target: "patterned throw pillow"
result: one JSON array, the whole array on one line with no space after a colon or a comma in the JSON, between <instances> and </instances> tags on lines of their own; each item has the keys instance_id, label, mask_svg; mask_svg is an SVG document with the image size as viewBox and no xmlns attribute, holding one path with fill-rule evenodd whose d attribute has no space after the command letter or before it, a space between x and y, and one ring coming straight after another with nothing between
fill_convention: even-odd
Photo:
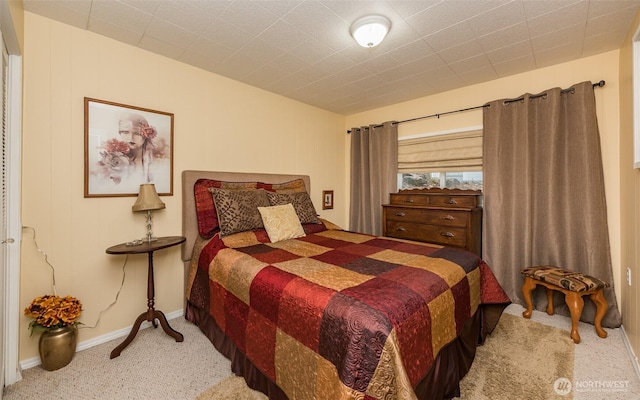
<instances>
[{"instance_id":1,"label":"patterned throw pillow","mask_svg":"<svg viewBox=\"0 0 640 400\"><path fill-rule=\"evenodd\" d=\"M308 193L306 192L292 193L275 193L267 192L267 195L270 205L274 206L277 205L292 204L301 223L320 223L317 217L316 211L310 198Z\"/></svg>"},{"instance_id":2,"label":"patterned throw pillow","mask_svg":"<svg viewBox=\"0 0 640 400\"><path fill-rule=\"evenodd\" d=\"M299 219L292 204L287 204L268 207L258 207L258 210L262 217L263 223L271 242L275 243L280 241L299 237L306 236Z\"/></svg>"},{"instance_id":3,"label":"patterned throw pillow","mask_svg":"<svg viewBox=\"0 0 640 400\"><path fill-rule=\"evenodd\" d=\"M199 232L201 236L208 239L213 237L219 225L216 211L212 195L209 190L211 188L216 188L240 190L248 190L257 188L257 182L230 182L208 179L198 179L194 185L194 192L196 207L196 214Z\"/></svg>"},{"instance_id":4,"label":"patterned throw pillow","mask_svg":"<svg viewBox=\"0 0 640 400\"><path fill-rule=\"evenodd\" d=\"M266 190L270 192L281 193L293 193L306 192L306 187L303 179L299 178L288 182L283 183L275 184L260 182L257 183L257 187Z\"/></svg>"},{"instance_id":5,"label":"patterned throw pillow","mask_svg":"<svg viewBox=\"0 0 640 400\"><path fill-rule=\"evenodd\" d=\"M257 208L269 206L269 202L267 198L265 190L237 190L210 188L209 189L214 200L218 221L220 228L220 236L223 237L235 233L264 228L261 216Z\"/></svg>"}]
</instances>

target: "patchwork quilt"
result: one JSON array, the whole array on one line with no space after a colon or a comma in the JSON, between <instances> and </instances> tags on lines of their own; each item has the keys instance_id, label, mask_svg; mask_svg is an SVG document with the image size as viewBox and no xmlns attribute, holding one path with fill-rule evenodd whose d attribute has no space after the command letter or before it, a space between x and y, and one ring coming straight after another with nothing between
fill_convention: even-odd
<instances>
[{"instance_id":1,"label":"patchwork quilt","mask_svg":"<svg viewBox=\"0 0 640 400\"><path fill-rule=\"evenodd\" d=\"M187 296L193 305L209 311L221 329L254 364L292 399L415 399L414 388L427 374L440 350L457 337L466 321L472 317L481 304L502 304L510 301L486 264L474 254L462 250L325 228L324 224L307 224L305 237L271 243L264 230L238 233L220 239L218 235L196 246L199 257L192 261Z\"/></svg>"}]
</instances>

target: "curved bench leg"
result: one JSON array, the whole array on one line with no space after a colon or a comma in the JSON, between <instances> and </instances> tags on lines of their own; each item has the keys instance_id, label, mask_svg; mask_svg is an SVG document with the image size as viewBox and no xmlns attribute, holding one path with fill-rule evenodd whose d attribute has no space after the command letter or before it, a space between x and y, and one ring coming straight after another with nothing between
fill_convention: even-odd
<instances>
[{"instance_id":1,"label":"curved bench leg","mask_svg":"<svg viewBox=\"0 0 640 400\"><path fill-rule=\"evenodd\" d=\"M603 290L600 289L594 293L589 295L590 299L595 303L596 307L596 312L594 320L594 325L597 333L600 338L607 338L607 332L602 328L601 324L602 320L606 313L608 308L608 304L603 294Z\"/></svg>"},{"instance_id":2,"label":"curved bench leg","mask_svg":"<svg viewBox=\"0 0 640 400\"><path fill-rule=\"evenodd\" d=\"M581 295L576 292L567 291L565 294L565 300L568 307L570 311L572 324L571 331L571 338L573 339L574 343L579 344L581 340L580 336L578 332L578 325L579 321L584 305L584 301Z\"/></svg>"},{"instance_id":3,"label":"curved bench leg","mask_svg":"<svg viewBox=\"0 0 640 400\"><path fill-rule=\"evenodd\" d=\"M531 296L531 292L535 289L536 285L535 281L529 277L525 277L525 279L521 290L522 290L523 297L526 305L526 309L523 313L523 317L529 319L532 314L533 306Z\"/></svg>"},{"instance_id":4,"label":"curved bench leg","mask_svg":"<svg viewBox=\"0 0 640 400\"><path fill-rule=\"evenodd\" d=\"M555 311L554 309L553 296L553 290L549 289L550 288L545 287L547 299L547 306L546 311L548 315L554 315Z\"/></svg>"}]
</instances>

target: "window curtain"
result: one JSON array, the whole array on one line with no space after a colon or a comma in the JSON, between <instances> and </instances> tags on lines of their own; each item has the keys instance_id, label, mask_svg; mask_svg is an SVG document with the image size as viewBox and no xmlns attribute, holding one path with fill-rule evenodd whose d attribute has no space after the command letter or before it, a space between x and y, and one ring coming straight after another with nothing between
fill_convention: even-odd
<instances>
[{"instance_id":1,"label":"window curtain","mask_svg":"<svg viewBox=\"0 0 640 400\"><path fill-rule=\"evenodd\" d=\"M387 203L389 199L389 193L397 191L397 173L398 145L397 124L393 122L386 122L383 124L351 129L351 155L350 230L380 236L382 232L382 204Z\"/></svg>"},{"instance_id":2,"label":"window curtain","mask_svg":"<svg viewBox=\"0 0 640 400\"><path fill-rule=\"evenodd\" d=\"M483 255L512 301L524 304L521 292L523 280L520 269L527 266L552 265L588 274L609 282L613 287L604 290L609 307L602 324L607 327L618 327L622 323L614 293L607 220L602 162L593 88L589 81L574 85L570 90L551 89L540 95L525 94L517 100L497 100L490 103L483 109L484 127L483 162L484 191ZM596 307L586 296L581 320L593 323ZM546 308L546 296L543 288L539 287L534 292L534 304L539 311ZM555 292L554 302L557 313L570 316L561 293Z\"/></svg>"}]
</instances>

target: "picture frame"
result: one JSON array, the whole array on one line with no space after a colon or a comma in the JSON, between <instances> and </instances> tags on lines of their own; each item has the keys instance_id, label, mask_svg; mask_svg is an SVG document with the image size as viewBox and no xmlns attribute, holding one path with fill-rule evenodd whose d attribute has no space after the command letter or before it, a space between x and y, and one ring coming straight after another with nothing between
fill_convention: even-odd
<instances>
[{"instance_id":1,"label":"picture frame","mask_svg":"<svg viewBox=\"0 0 640 400\"><path fill-rule=\"evenodd\" d=\"M85 97L84 106L84 197L109 197L138 196L140 184L153 183L159 196L173 196L173 136L174 114L145 108Z\"/></svg>"},{"instance_id":2,"label":"picture frame","mask_svg":"<svg viewBox=\"0 0 640 400\"><path fill-rule=\"evenodd\" d=\"M333 209L334 197L334 191L332 190L326 190L322 192L323 194L322 209L325 210L329 209Z\"/></svg>"}]
</instances>

